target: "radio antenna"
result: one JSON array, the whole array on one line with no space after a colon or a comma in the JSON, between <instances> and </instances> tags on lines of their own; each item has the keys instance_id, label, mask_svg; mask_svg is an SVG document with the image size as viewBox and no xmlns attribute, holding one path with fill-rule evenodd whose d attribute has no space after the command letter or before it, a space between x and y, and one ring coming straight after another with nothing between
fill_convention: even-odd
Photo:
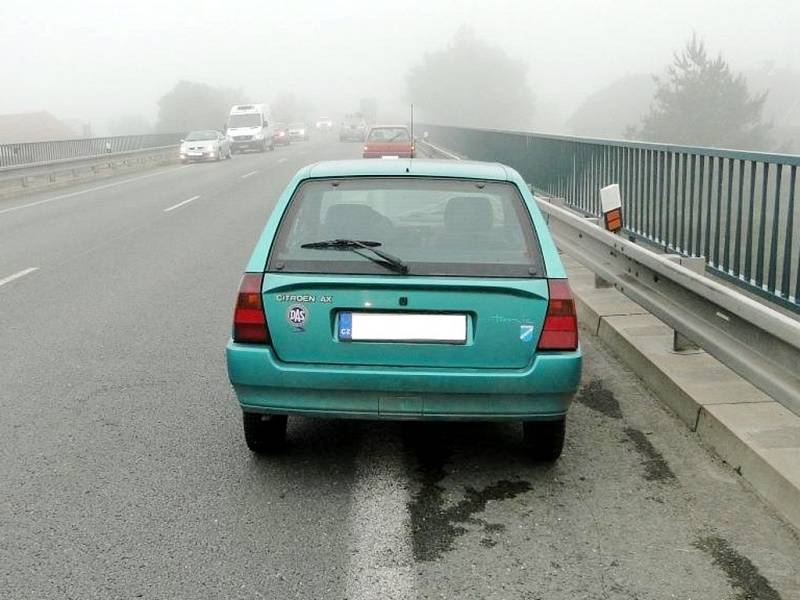
<instances>
[{"instance_id":1,"label":"radio antenna","mask_svg":"<svg viewBox=\"0 0 800 600\"><path fill-rule=\"evenodd\" d=\"M415 152L416 146L416 141L414 137L414 110L413 103L411 103L410 108L410 115L411 119L410 124L411 148L412 148L411 152L409 156L409 165L406 170L406 172L409 172Z\"/></svg>"}]
</instances>

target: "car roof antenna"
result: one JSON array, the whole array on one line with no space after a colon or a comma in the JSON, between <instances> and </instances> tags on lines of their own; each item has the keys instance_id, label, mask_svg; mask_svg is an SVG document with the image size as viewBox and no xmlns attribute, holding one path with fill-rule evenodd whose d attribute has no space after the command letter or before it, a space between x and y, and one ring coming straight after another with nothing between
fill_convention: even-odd
<instances>
[{"instance_id":1,"label":"car roof antenna","mask_svg":"<svg viewBox=\"0 0 800 600\"><path fill-rule=\"evenodd\" d=\"M405 171L409 174L414 154L415 145L414 132L414 112L413 103L411 103L410 108L410 130L411 144L412 150L409 156L409 163Z\"/></svg>"}]
</instances>

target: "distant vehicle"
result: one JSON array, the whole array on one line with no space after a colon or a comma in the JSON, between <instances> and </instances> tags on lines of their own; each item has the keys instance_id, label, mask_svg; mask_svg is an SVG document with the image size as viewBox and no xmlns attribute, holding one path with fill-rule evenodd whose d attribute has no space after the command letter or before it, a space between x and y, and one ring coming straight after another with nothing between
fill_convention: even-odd
<instances>
[{"instance_id":1,"label":"distant vehicle","mask_svg":"<svg viewBox=\"0 0 800 600\"><path fill-rule=\"evenodd\" d=\"M382 125L372 127L367 135L363 151L363 158L415 158L415 147L407 127L400 125Z\"/></svg>"},{"instance_id":2,"label":"distant vehicle","mask_svg":"<svg viewBox=\"0 0 800 600\"><path fill-rule=\"evenodd\" d=\"M268 106L264 104L245 104L233 106L230 112L226 132L231 141L232 151L237 152L249 149L263 152L268 149L274 150L274 131Z\"/></svg>"},{"instance_id":3,"label":"distant vehicle","mask_svg":"<svg viewBox=\"0 0 800 600\"><path fill-rule=\"evenodd\" d=\"M320 117L315 124L315 128L319 130L331 130L333 127L333 120L328 117Z\"/></svg>"},{"instance_id":4,"label":"distant vehicle","mask_svg":"<svg viewBox=\"0 0 800 600\"><path fill-rule=\"evenodd\" d=\"M309 130L308 126L304 123L300 122L296 122L289 125L288 130L287 129L290 140L309 140Z\"/></svg>"},{"instance_id":5,"label":"distant vehicle","mask_svg":"<svg viewBox=\"0 0 800 600\"><path fill-rule=\"evenodd\" d=\"M361 115L347 115L340 125L339 136L339 141L354 141L363 142L367 136L368 126L366 121Z\"/></svg>"},{"instance_id":6,"label":"distant vehicle","mask_svg":"<svg viewBox=\"0 0 800 600\"><path fill-rule=\"evenodd\" d=\"M182 140L179 153L181 161L185 164L194 161L205 161L210 160L219 161L224 158L229 159L233 156L229 139L223 133L213 130L198 130L191 132Z\"/></svg>"},{"instance_id":7,"label":"distant vehicle","mask_svg":"<svg viewBox=\"0 0 800 600\"><path fill-rule=\"evenodd\" d=\"M288 415L379 419L521 421L524 444L534 460L555 461L563 450L566 414L580 382L581 358L575 305L558 251L525 180L512 168L488 162L422 160L414 161L339 161L315 163L300 170L282 195L253 252L242 279L234 312L232 336L226 350L228 374L242 408L245 441L252 452L269 453L284 445Z\"/></svg>"},{"instance_id":8,"label":"distant vehicle","mask_svg":"<svg viewBox=\"0 0 800 600\"><path fill-rule=\"evenodd\" d=\"M274 129L273 140L275 145L283 145L285 146L291 144L290 138L288 132L288 126L283 123L274 123Z\"/></svg>"}]
</instances>

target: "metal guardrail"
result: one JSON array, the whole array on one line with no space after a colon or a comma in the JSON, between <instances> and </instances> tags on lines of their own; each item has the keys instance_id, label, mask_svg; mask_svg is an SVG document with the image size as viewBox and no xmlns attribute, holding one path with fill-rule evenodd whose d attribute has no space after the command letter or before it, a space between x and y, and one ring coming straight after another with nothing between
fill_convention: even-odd
<instances>
[{"instance_id":1,"label":"metal guardrail","mask_svg":"<svg viewBox=\"0 0 800 600\"><path fill-rule=\"evenodd\" d=\"M180 144L183 133L160 133L143 135L88 138L39 142L29 142L5 144L0 144L0 168L40 165L62 160L93 157L105 154L116 154Z\"/></svg>"},{"instance_id":2,"label":"metal guardrail","mask_svg":"<svg viewBox=\"0 0 800 600\"><path fill-rule=\"evenodd\" d=\"M800 417L800 323L744 295L671 261L668 257L606 231L579 214L537 197L537 201L559 246L638 304ZM463 158L447 149L423 140L419 145L431 156L453 159Z\"/></svg>"},{"instance_id":3,"label":"metal guardrail","mask_svg":"<svg viewBox=\"0 0 800 600\"><path fill-rule=\"evenodd\" d=\"M566 199L568 205L584 213L599 216L599 188L612 183L620 184L627 231L684 256L704 257L708 269L762 296L800 312L800 185L797 174L800 156L702 148L430 125L421 125L437 143L473 159L502 162L513 167L539 191Z\"/></svg>"},{"instance_id":4,"label":"metal guardrail","mask_svg":"<svg viewBox=\"0 0 800 600\"><path fill-rule=\"evenodd\" d=\"M627 296L800 417L800 323L736 291L673 262L667 258L620 236L610 233L578 214L537 198L540 207L548 220L550 230L561 248L584 264Z\"/></svg>"},{"instance_id":5,"label":"metal guardrail","mask_svg":"<svg viewBox=\"0 0 800 600\"><path fill-rule=\"evenodd\" d=\"M0 192L12 188L27 188L35 185L39 181L52 184L61 179L65 175L75 178L79 178L87 172L98 173L104 169L112 170L121 167L154 162L163 162L172 158L177 160L177 144L159 147L142 149L133 151L104 154L98 156L74 158L24 166L8 167L0 169Z\"/></svg>"}]
</instances>

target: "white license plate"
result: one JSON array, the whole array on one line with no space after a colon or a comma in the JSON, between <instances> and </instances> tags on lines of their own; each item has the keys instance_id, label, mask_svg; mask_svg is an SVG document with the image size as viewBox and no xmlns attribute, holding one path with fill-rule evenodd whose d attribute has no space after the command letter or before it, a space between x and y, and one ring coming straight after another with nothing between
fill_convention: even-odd
<instances>
[{"instance_id":1,"label":"white license plate","mask_svg":"<svg viewBox=\"0 0 800 600\"><path fill-rule=\"evenodd\" d=\"M341 341L363 341L439 343L462 344L466 343L467 333L467 316L462 314L398 313L348 312L339 312L338 336Z\"/></svg>"},{"instance_id":2,"label":"white license plate","mask_svg":"<svg viewBox=\"0 0 800 600\"><path fill-rule=\"evenodd\" d=\"M385 159L399 159L399 156L395 155L383 155L382 158Z\"/></svg>"},{"instance_id":3,"label":"white license plate","mask_svg":"<svg viewBox=\"0 0 800 600\"><path fill-rule=\"evenodd\" d=\"M189 151L188 156L196 157L200 157L204 155L203 154L202 152L190 152Z\"/></svg>"}]
</instances>

